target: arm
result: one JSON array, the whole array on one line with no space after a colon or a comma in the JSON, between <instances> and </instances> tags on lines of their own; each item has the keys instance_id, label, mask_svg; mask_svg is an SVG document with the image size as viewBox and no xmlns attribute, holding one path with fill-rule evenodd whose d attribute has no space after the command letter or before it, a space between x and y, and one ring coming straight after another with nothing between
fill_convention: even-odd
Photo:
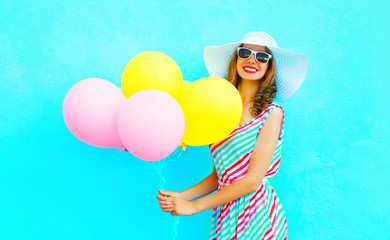
<instances>
[{"instance_id":1,"label":"arm","mask_svg":"<svg viewBox=\"0 0 390 240\"><path fill-rule=\"evenodd\" d=\"M218 188L218 176L216 171L215 168L214 168L212 173L202 181L196 185L181 192L182 195L184 199L191 200L197 199L199 198L209 194L217 190Z\"/></svg>"},{"instance_id":2,"label":"arm","mask_svg":"<svg viewBox=\"0 0 390 240\"><path fill-rule=\"evenodd\" d=\"M280 133L283 116L283 111L279 108L275 108L270 114L259 135L254 148L246 176L215 193L196 201L191 202L183 199L172 197L167 198L172 201L173 205L172 215L191 215L201 211L225 204L251 192L255 191L265 175L270 163L272 160L278 138Z\"/></svg>"}]
</instances>

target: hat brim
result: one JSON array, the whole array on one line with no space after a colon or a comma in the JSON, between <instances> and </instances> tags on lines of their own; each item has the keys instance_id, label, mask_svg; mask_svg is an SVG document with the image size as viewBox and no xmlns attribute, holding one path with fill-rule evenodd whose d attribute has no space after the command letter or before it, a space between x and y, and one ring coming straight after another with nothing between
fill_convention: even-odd
<instances>
[{"instance_id":1,"label":"hat brim","mask_svg":"<svg viewBox=\"0 0 390 240\"><path fill-rule=\"evenodd\" d=\"M276 66L276 76L277 92L275 100L282 101L287 99L292 96L301 85L307 73L308 63L306 56L273 46L263 45L268 47L272 53ZM204 48L204 59L207 70L211 76L218 76L227 79L228 67L230 63L232 55L236 48L242 44L251 44L260 45L257 43L248 42L234 42L219 46L209 46Z\"/></svg>"}]
</instances>

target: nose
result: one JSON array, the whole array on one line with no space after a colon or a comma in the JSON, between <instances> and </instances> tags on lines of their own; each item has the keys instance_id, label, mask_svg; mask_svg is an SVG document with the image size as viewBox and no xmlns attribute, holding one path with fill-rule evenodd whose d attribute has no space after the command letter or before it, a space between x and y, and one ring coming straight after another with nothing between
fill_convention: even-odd
<instances>
[{"instance_id":1,"label":"nose","mask_svg":"<svg viewBox=\"0 0 390 240\"><path fill-rule=\"evenodd\" d=\"M253 52L248 60L253 61L251 62L256 62L255 55Z\"/></svg>"}]
</instances>

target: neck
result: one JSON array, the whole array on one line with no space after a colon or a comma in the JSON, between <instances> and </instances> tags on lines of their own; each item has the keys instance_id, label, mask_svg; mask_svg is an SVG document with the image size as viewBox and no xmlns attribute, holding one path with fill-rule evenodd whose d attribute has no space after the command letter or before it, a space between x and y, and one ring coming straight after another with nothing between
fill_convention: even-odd
<instances>
[{"instance_id":1,"label":"neck","mask_svg":"<svg viewBox=\"0 0 390 240\"><path fill-rule=\"evenodd\" d=\"M256 94L260 85L258 81L251 80L241 79L239 84L238 86L238 90L241 96L243 104L244 103L252 101Z\"/></svg>"}]
</instances>

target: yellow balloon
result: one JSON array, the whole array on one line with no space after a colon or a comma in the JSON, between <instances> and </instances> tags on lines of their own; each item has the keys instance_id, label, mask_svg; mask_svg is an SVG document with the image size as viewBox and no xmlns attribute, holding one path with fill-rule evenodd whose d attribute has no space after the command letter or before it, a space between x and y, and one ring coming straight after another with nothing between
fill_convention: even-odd
<instances>
[{"instance_id":1,"label":"yellow balloon","mask_svg":"<svg viewBox=\"0 0 390 240\"><path fill-rule=\"evenodd\" d=\"M180 106L182 106L182 99L183 101L182 97L184 93L185 89L187 89L190 85L191 87L192 82L188 81L183 81L183 91L181 97L176 99ZM181 146L182 142L181 144L178 146Z\"/></svg>"},{"instance_id":2,"label":"yellow balloon","mask_svg":"<svg viewBox=\"0 0 390 240\"><path fill-rule=\"evenodd\" d=\"M164 53L153 51L148 51L137 55L129 61L129 62L126 66L122 75L122 90L126 98L128 98L132 95L142 90L153 89L159 90L167 93L177 100L181 98L183 90L183 78L179 67L173 59Z\"/></svg>"},{"instance_id":3,"label":"yellow balloon","mask_svg":"<svg viewBox=\"0 0 390 240\"><path fill-rule=\"evenodd\" d=\"M191 86L192 82L188 81L183 81L183 89L184 91L187 87Z\"/></svg>"},{"instance_id":4,"label":"yellow balloon","mask_svg":"<svg viewBox=\"0 0 390 240\"><path fill-rule=\"evenodd\" d=\"M182 140L186 145L199 146L210 144L220 141L227 137L234 129L238 124L241 118L243 106L240 94L237 90L231 83L224 79L219 77L204 77L193 82L190 86L185 89L181 103L181 106L185 116L185 132Z\"/></svg>"}]
</instances>

